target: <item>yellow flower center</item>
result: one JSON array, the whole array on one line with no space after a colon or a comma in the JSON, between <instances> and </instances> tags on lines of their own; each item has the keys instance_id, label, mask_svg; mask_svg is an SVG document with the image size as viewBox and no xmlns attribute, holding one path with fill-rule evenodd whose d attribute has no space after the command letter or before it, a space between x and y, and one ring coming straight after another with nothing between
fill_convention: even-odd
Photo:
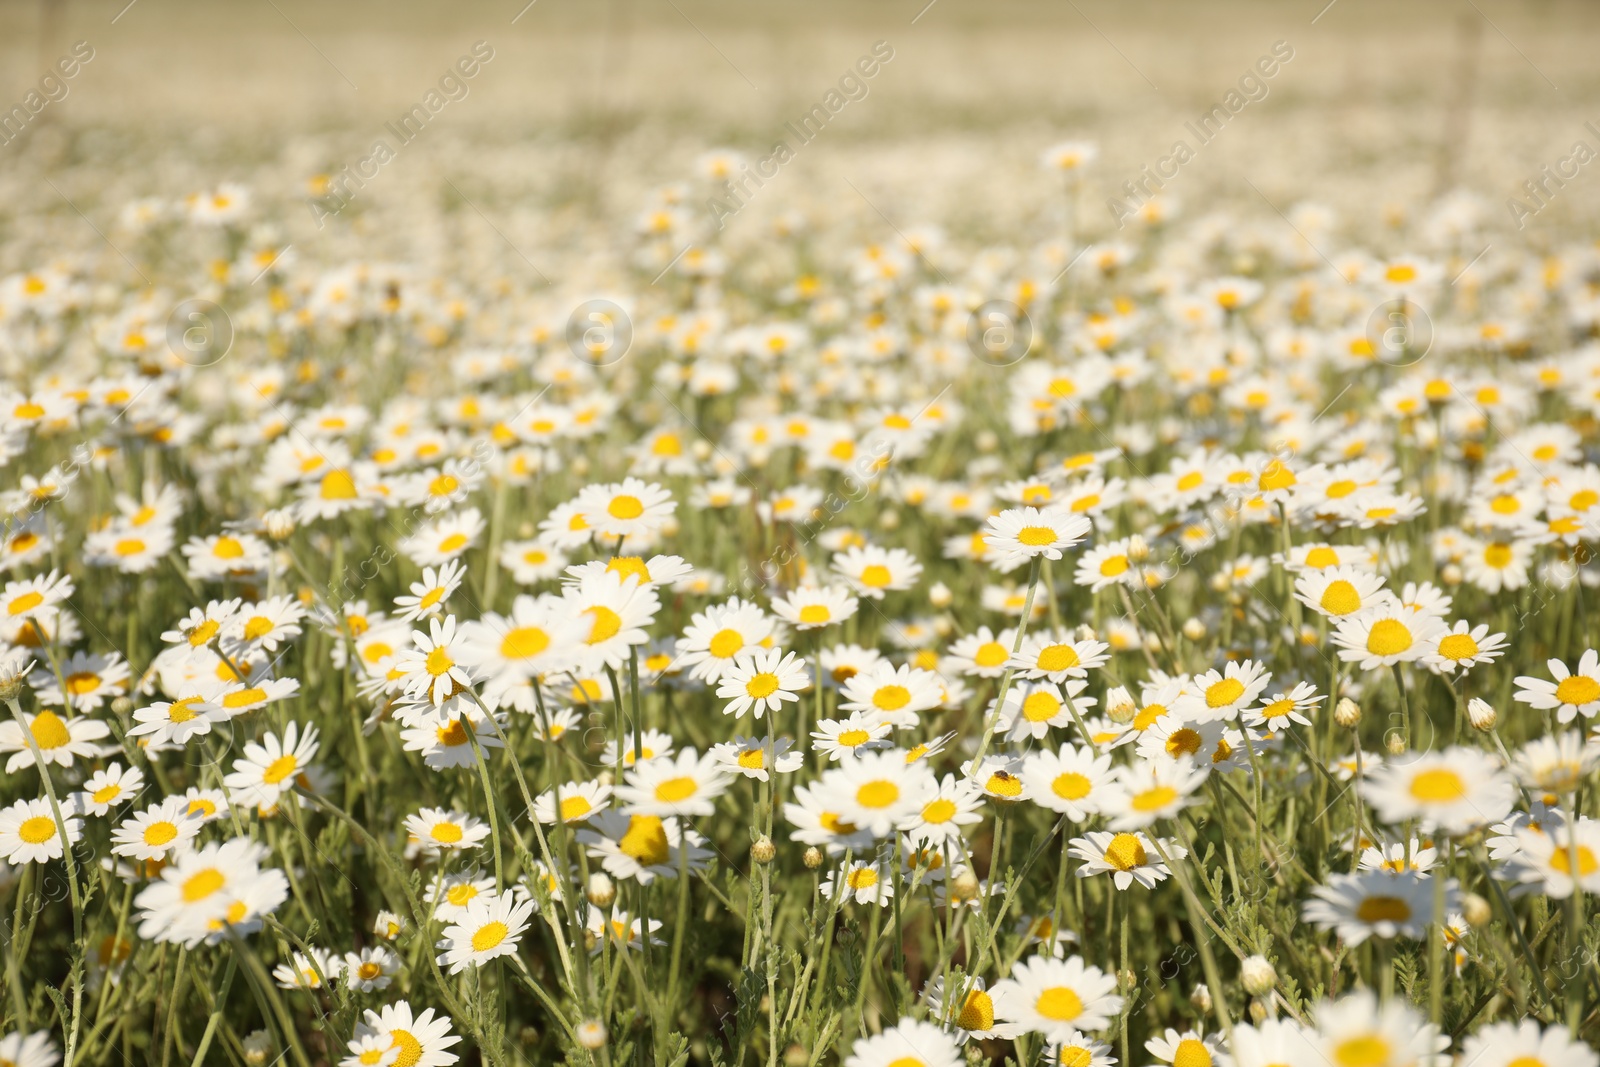
<instances>
[{"instance_id":1,"label":"yellow flower center","mask_svg":"<svg viewBox=\"0 0 1600 1067\"><path fill-rule=\"evenodd\" d=\"M34 816L23 821L19 827L18 834L22 841L34 845L41 844L55 837L57 832L57 827L53 818L45 816Z\"/></svg>"},{"instance_id":2,"label":"yellow flower center","mask_svg":"<svg viewBox=\"0 0 1600 1067\"><path fill-rule=\"evenodd\" d=\"M1087 777L1079 773L1068 771L1056 776L1052 783L1052 790L1058 797L1070 801L1080 800L1091 792L1091 782Z\"/></svg>"},{"instance_id":3,"label":"yellow flower center","mask_svg":"<svg viewBox=\"0 0 1600 1067\"><path fill-rule=\"evenodd\" d=\"M638 498L630 495L619 495L610 501L607 510L612 517L621 520L631 520L639 518L644 513L644 506Z\"/></svg>"},{"instance_id":4,"label":"yellow flower center","mask_svg":"<svg viewBox=\"0 0 1600 1067\"><path fill-rule=\"evenodd\" d=\"M1391 656L1403 653L1412 646L1413 640L1410 630L1402 623L1393 619L1381 619L1374 624L1369 633L1367 644L1368 651L1379 656Z\"/></svg>"},{"instance_id":5,"label":"yellow flower center","mask_svg":"<svg viewBox=\"0 0 1600 1067\"><path fill-rule=\"evenodd\" d=\"M696 779L689 776L681 776L662 781L655 787L654 795L657 800L668 803L675 803L686 799L695 795L699 787Z\"/></svg>"},{"instance_id":6,"label":"yellow flower center","mask_svg":"<svg viewBox=\"0 0 1600 1067\"><path fill-rule=\"evenodd\" d=\"M1472 657L1479 653L1479 645L1468 633L1455 633L1446 636L1439 643L1438 652L1441 657L1454 661L1458 661Z\"/></svg>"},{"instance_id":7,"label":"yellow flower center","mask_svg":"<svg viewBox=\"0 0 1600 1067\"><path fill-rule=\"evenodd\" d=\"M859 787L856 794L857 803L866 808L879 809L889 807L900 798L900 790L897 784L885 779L879 779L865 784Z\"/></svg>"},{"instance_id":8,"label":"yellow flower center","mask_svg":"<svg viewBox=\"0 0 1600 1067\"><path fill-rule=\"evenodd\" d=\"M1466 784L1459 774L1446 768L1435 768L1420 772L1412 780L1409 786L1410 795L1416 800L1428 803L1451 803L1467 795Z\"/></svg>"},{"instance_id":9,"label":"yellow flower center","mask_svg":"<svg viewBox=\"0 0 1600 1067\"><path fill-rule=\"evenodd\" d=\"M721 659L730 659L745 647L745 640L739 632L730 628L721 630L712 637L708 645L708 650L712 656Z\"/></svg>"},{"instance_id":10,"label":"yellow flower center","mask_svg":"<svg viewBox=\"0 0 1600 1067\"><path fill-rule=\"evenodd\" d=\"M1205 696L1208 707L1213 709L1232 705L1244 695L1246 686L1235 678L1224 678L1208 686Z\"/></svg>"},{"instance_id":11,"label":"yellow flower center","mask_svg":"<svg viewBox=\"0 0 1600 1067\"><path fill-rule=\"evenodd\" d=\"M598 605L585 609L584 614L590 615L594 620L586 643L592 645L601 643L614 637L620 632L622 622L621 615L606 607Z\"/></svg>"},{"instance_id":12,"label":"yellow flower center","mask_svg":"<svg viewBox=\"0 0 1600 1067\"><path fill-rule=\"evenodd\" d=\"M1062 986L1045 989L1036 1000L1035 1009L1038 1013L1048 1019L1065 1022L1073 1020L1081 1014L1084 1006L1079 996L1072 989Z\"/></svg>"},{"instance_id":13,"label":"yellow flower center","mask_svg":"<svg viewBox=\"0 0 1600 1067\"><path fill-rule=\"evenodd\" d=\"M664 864L669 858L669 841L665 833L662 820L654 816L632 816L628 828L617 844L621 851L646 867Z\"/></svg>"},{"instance_id":14,"label":"yellow flower center","mask_svg":"<svg viewBox=\"0 0 1600 1067\"><path fill-rule=\"evenodd\" d=\"M46 710L40 712L31 722L31 731L40 748L46 750L58 748L69 744L71 740L70 733L64 721L53 712Z\"/></svg>"},{"instance_id":15,"label":"yellow flower center","mask_svg":"<svg viewBox=\"0 0 1600 1067\"><path fill-rule=\"evenodd\" d=\"M1600 683L1587 676L1579 674L1570 676L1559 683L1556 688L1556 697L1563 704L1578 706L1586 705L1600 699Z\"/></svg>"},{"instance_id":16,"label":"yellow flower center","mask_svg":"<svg viewBox=\"0 0 1600 1067\"><path fill-rule=\"evenodd\" d=\"M1361 598L1358 591L1351 582L1341 579L1328 584L1319 602L1323 609L1332 615L1342 616L1350 614L1361 608Z\"/></svg>"}]
</instances>

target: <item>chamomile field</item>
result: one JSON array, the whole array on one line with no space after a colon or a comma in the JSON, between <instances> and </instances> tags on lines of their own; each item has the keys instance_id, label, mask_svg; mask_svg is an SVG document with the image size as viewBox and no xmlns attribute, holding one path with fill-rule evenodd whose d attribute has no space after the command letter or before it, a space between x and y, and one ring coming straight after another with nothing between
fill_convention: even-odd
<instances>
[{"instance_id":1,"label":"chamomile field","mask_svg":"<svg viewBox=\"0 0 1600 1067\"><path fill-rule=\"evenodd\" d=\"M731 1067L1600 1067L1600 590L1600 114L1590 48L1600 17L1581 3L891 3L785 6L680 0L426 5L42 0L0 8L0 1066Z\"/></svg>"}]
</instances>

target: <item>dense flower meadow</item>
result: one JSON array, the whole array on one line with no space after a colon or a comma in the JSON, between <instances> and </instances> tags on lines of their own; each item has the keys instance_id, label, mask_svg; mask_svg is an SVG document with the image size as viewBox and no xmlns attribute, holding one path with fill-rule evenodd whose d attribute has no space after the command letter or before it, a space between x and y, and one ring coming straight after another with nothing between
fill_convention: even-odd
<instances>
[{"instance_id":1,"label":"dense flower meadow","mask_svg":"<svg viewBox=\"0 0 1600 1067\"><path fill-rule=\"evenodd\" d=\"M746 164L722 150L639 206L610 290L377 261L322 262L283 236L300 203L233 185L128 204L107 241L0 278L0 566L1 1064L671 1065L941 1067L986 1061L1089 1067L1600 1067L1600 932L1585 894L1600 893L1594 717L1600 709L1593 546L1600 537L1600 250L1587 238L1541 249L1492 230L1484 203L1458 192L1386 219L1342 219L1309 202L1278 216L1150 199L1120 231L1092 218L1081 186L1095 146L1072 142L1041 154L1060 181L1059 228L984 247L942 230L774 212L761 241L728 246L702 205Z\"/></svg>"}]
</instances>

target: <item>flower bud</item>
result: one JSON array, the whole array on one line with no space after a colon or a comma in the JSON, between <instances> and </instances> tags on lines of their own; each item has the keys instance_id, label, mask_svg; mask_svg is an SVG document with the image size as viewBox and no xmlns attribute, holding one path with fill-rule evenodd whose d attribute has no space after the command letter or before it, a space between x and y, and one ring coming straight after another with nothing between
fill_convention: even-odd
<instances>
[{"instance_id":1,"label":"flower bud","mask_svg":"<svg viewBox=\"0 0 1600 1067\"><path fill-rule=\"evenodd\" d=\"M1467 707L1468 716L1472 726L1479 731L1487 732L1493 730L1497 723L1497 714L1494 708L1485 701L1479 698L1473 698L1468 702Z\"/></svg>"},{"instance_id":2,"label":"flower bud","mask_svg":"<svg viewBox=\"0 0 1600 1067\"><path fill-rule=\"evenodd\" d=\"M1360 725L1362 717L1362 711L1359 705L1349 698L1339 698L1334 711L1334 718L1337 725L1349 729L1353 729Z\"/></svg>"},{"instance_id":3,"label":"flower bud","mask_svg":"<svg viewBox=\"0 0 1600 1067\"><path fill-rule=\"evenodd\" d=\"M953 601L952 591L941 581L934 584L929 591L929 602L935 609L942 609L948 607Z\"/></svg>"},{"instance_id":4,"label":"flower bud","mask_svg":"<svg viewBox=\"0 0 1600 1067\"><path fill-rule=\"evenodd\" d=\"M1197 983L1194 987L1189 998L1191 1005L1201 1014L1209 1013L1212 1007L1212 997L1206 983Z\"/></svg>"},{"instance_id":5,"label":"flower bud","mask_svg":"<svg viewBox=\"0 0 1600 1067\"><path fill-rule=\"evenodd\" d=\"M805 852L803 858L804 863L807 868L813 870L819 869L823 862L823 854L820 849L815 846L810 846Z\"/></svg>"},{"instance_id":6,"label":"flower bud","mask_svg":"<svg viewBox=\"0 0 1600 1067\"><path fill-rule=\"evenodd\" d=\"M1461 898L1462 913L1468 924L1477 929L1487 924L1492 916L1491 906L1485 898L1475 893L1468 892L1463 894Z\"/></svg>"},{"instance_id":7,"label":"flower bud","mask_svg":"<svg viewBox=\"0 0 1600 1067\"><path fill-rule=\"evenodd\" d=\"M898 512L893 510L886 510L880 513L878 521L879 528L886 531L892 531L897 529L900 525L900 516Z\"/></svg>"},{"instance_id":8,"label":"flower bud","mask_svg":"<svg viewBox=\"0 0 1600 1067\"><path fill-rule=\"evenodd\" d=\"M1399 732L1391 732L1386 738L1386 748L1389 754L1397 756L1403 754L1407 749L1405 738Z\"/></svg>"},{"instance_id":9,"label":"flower bud","mask_svg":"<svg viewBox=\"0 0 1600 1067\"><path fill-rule=\"evenodd\" d=\"M1125 725L1137 717L1138 707L1125 687L1117 686L1108 691L1105 698L1106 712L1111 721L1119 725Z\"/></svg>"},{"instance_id":10,"label":"flower bud","mask_svg":"<svg viewBox=\"0 0 1600 1067\"><path fill-rule=\"evenodd\" d=\"M1097 640L1097 635L1095 629L1091 626L1087 624L1080 624L1076 630L1076 636L1079 641L1092 641Z\"/></svg>"},{"instance_id":11,"label":"flower bud","mask_svg":"<svg viewBox=\"0 0 1600 1067\"><path fill-rule=\"evenodd\" d=\"M283 541L288 539L293 533L296 527L294 513L288 509L270 509L262 515L262 526L268 537L275 541Z\"/></svg>"},{"instance_id":12,"label":"flower bud","mask_svg":"<svg viewBox=\"0 0 1600 1067\"><path fill-rule=\"evenodd\" d=\"M1277 974L1271 962L1263 956L1258 954L1247 957L1241 964L1241 982L1247 992L1256 997L1265 996L1273 990L1277 981Z\"/></svg>"},{"instance_id":13,"label":"flower bud","mask_svg":"<svg viewBox=\"0 0 1600 1067\"><path fill-rule=\"evenodd\" d=\"M593 1051L603 1048L606 1044L609 1036L605 1025L597 1019L586 1019L578 1024L575 1032L578 1042L583 1048Z\"/></svg>"},{"instance_id":14,"label":"flower bud","mask_svg":"<svg viewBox=\"0 0 1600 1067\"><path fill-rule=\"evenodd\" d=\"M1148 559L1151 551L1148 543L1143 536L1136 534L1130 538L1126 554L1129 561L1136 564L1142 563Z\"/></svg>"},{"instance_id":15,"label":"flower bud","mask_svg":"<svg viewBox=\"0 0 1600 1067\"><path fill-rule=\"evenodd\" d=\"M796 1043L788 1045L784 1053L784 1061L785 1067L807 1067L810 1061L809 1053L804 1046Z\"/></svg>"},{"instance_id":16,"label":"flower bud","mask_svg":"<svg viewBox=\"0 0 1600 1067\"><path fill-rule=\"evenodd\" d=\"M273 1050L273 1044L270 1034L265 1030L256 1030L245 1037L242 1043L245 1063L253 1067L264 1067L268 1062Z\"/></svg>"},{"instance_id":17,"label":"flower bud","mask_svg":"<svg viewBox=\"0 0 1600 1067\"><path fill-rule=\"evenodd\" d=\"M1463 569L1454 563L1448 563L1440 571L1441 582L1446 586L1455 586L1460 585L1464 578Z\"/></svg>"},{"instance_id":18,"label":"flower bud","mask_svg":"<svg viewBox=\"0 0 1600 1067\"><path fill-rule=\"evenodd\" d=\"M1250 1002L1248 1008L1249 1015L1253 1023L1258 1026L1272 1017L1271 1005L1263 998L1253 998Z\"/></svg>"},{"instance_id":19,"label":"flower bud","mask_svg":"<svg viewBox=\"0 0 1600 1067\"><path fill-rule=\"evenodd\" d=\"M758 864L765 865L770 864L775 857L776 851L774 844L768 836L762 835L751 845L750 852L752 860Z\"/></svg>"},{"instance_id":20,"label":"flower bud","mask_svg":"<svg viewBox=\"0 0 1600 1067\"><path fill-rule=\"evenodd\" d=\"M615 900L617 896L617 890L611 879L602 872L594 872L589 877L586 888L586 898L592 905L602 908L610 906Z\"/></svg>"},{"instance_id":21,"label":"flower bud","mask_svg":"<svg viewBox=\"0 0 1600 1067\"><path fill-rule=\"evenodd\" d=\"M964 900L970 900L975 898L980 888L980 883L975 873L969 869L964 869L952 880L951 887L953 899Z\"/></svg>"},{"instance_id":22,"label":"flower bud","mask_svg":"<svg viewBox=\"0 0 1600 1067\"><path fill-rule=\"evenodd\" d=\"M1231 576L1225 572L1220 571L1213 574L1209 581L1210 588L1215 592L1222 593L1228 591L1231 586Z\"/></svg>"},{"instance_id":23,"label":"flower bud","mask_svg":"<svg viewBox=\"0 0 1600 1067\"><path fill-rule=\"evenodd\" d=\"M974 442L978 450L985 453L992 452L999 446L999 438L993 431L984 430L977 435Z\"/></svg>"},{"instance_id":24,"label":"flower bud","mask_svg":"<svg viewBox=\"0 0 1600 1067\"><path fill-rule=\"evenodd\" d=\"M1203 621L1196 617L1192 617L1183 622L1182 629L1183 636L1194 643L1203 639L1207 633L1207 629Z\"/></svg>"}]
</instances>

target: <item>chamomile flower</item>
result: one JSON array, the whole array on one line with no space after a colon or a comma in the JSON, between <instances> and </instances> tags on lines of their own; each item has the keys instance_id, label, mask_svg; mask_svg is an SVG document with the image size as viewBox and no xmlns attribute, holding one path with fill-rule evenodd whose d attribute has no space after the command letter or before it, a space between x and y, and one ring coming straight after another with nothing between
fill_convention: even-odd
<instances>
[{"instance_id":1,"label":"chamomile flower","mask_svg":"<svg viewBox=\"0 0 1600 1067\"><path fill-rule=\"evenodd\" d=\"M0 811L0 858L11 864L40 863L61 858L64 853L61 829L64 824L68 844L75 844L81 839L83 822L63 809L61 825L57 823L51 802L47 797L33 800L18 800Z\"/></svg>"},{"instance_id":2,"label":"chamomile flower","mask_svg":"<svg viewBox=\"0 0 1600 1067\"><path fill-rule=\"evenodd\" d=\"M1326 885L1315 886L1303 909L1304 920L1321 928L1334 930L1346 945L1358 945L1369 937L1422 939L1434 917L1434 876L1425 876L1410 871L1398 873L1379 871L1347 875L1331 874ZM1445 892L1447 911L1459 906L1454 883L1449 883Z\"/></svg>"},{"instance_id":3,"label":"chamomile flower","mask_svg":"<svg viewBox=\"0 0 1600 1067\"><path fill-rule=\"evenodd\" d=\"M187 802L181 797L171 797L131 817L116 828L112 835L112 854L140 860L162 859L171 853L185 851L198 833L203 821L189 812Z\"/></svg>"},{"instance_id":4,"label":"chamomile flower","mask_svg":"<svg viewBox=\"0 0 1600 1067\"><path fill-rule=\"evenodd\" d=\"M491 896L481 896L472 901L454 924L446 927L437 946L442 952L437 962L451 974L458 974L469 966L480 966L490 960L515 952L534 910L534 901L512 891Z\"/></svg>"},{"instance_id":5,"label":"chamomile flower","mask_svg":"<svg viewBox=\"0 0 1600 1067\"><path fill-rule=\"evenodd\" d=\"M1091 877L1101 874L1110 874L1117 890L1125 890L1135 882L1145 888L1152 888L1167 877L1169 872L1161 852L1174 861L1184 858L1188 852L1174 840L1162 839L1159 851L1148 836L1142 833L1094 831L1068 842L1069 853L1085 862L1076 871L1078 877Z\"/></svg>"},{"instance_id":6,"label":"chamomile flower","mask_svg":"<svg viewBox=\"0 0 1600 1067\"><path fill-rule=\"evenodd\" d=\"M1485 1026L1466 1038L1462 1046L1461 1063L1481 1067L1598 1067L1600 1056L1587 1044L1574 1038L1570 1030L1558 1022L1543 1028L1534 1019L1524 1019L1519 1022L1500 1022Z\"/></svg>"},{"instance_id":7,"label":"chamomile flower","mask_svg":"<svg viewBox=\"0 0 1600 1067\"><path fill-rule=\"evenodd\" d=\"M775 649L758 651L740 656L731 667L724 669L716 694L718 698L727 701L723 708L724 714L740 717L750 711L758 721L766 714L779 712L785 702L796 702L800 700L799 694L810 687L809 673L804 662L792 652Z\"/></svg>"},{"instance_id":8,"label":"chamomile flower","mask_svg":"<svg viewBox=\"0 0 1600 1067\"><path fill-rule=\"evenodd\" d=\"M224 784L244 801L267 807L277 804L284 793L293 791L299 777L305 773L319 750L318 731L313 725L302 729L298 723L290 721L281 739L272 733L266 733L260 743L251 742L244 745L244 756L235 762L233 771L224 778Z\"/></svg>"},{"instance_id":9,"label":"chamomile flower","mask_svg":"<svg viewBox=\"0 0 1600 1067\"><path fill-rule=\"evenodd\" d=\"M1600 709L1600 653L1588 648L1583 654L1575 671L1571 670L1559 659L1549 659L1546 665L1554 681L1519 675L1515 680L1517 688L1513 698L1538 710L1555 709L1559 723L1569 723L1579 714L1591 719Z\"/></svg>"},{"instance_id":10,"label":"chamomile flower","mask_svg":"<svg viewBox=\"0 0 1600 1067\"><path fill-rule=\"evenodd\" d=\"M136 767L123 768L120 762L113 762L106 768L93 772L84 783L81 790L72 794L72 803L76 813L82 815L106 816L112 808L136 798L144 787L144 774Z\"/></svg>"},{"instance_id":11,"label":"chamomile flower","mask_svg":"<svg viewBox=\"0 0 1600 1067\"><path fill-rule=\"evenodd\" d=\"M637 815L676 816L709 815L714 811L714 799L726 791L730 780L716 758L710 754L703 756L694 748L686 748L672 756L663 756L638 763L626 773L622 785L615 788L615 796L624 814Z\"/></svg>"},{"instance_id":12,"label":"chamomile flower","mask_svg":"<svg viewBox=\"0 0 1600 1067\"><path fill-rule=\"evenodd\" d=\"M1106 788L1099 810L1110 818L1110 828L1117 831L1144 829L1159 819L1173 816L1185 806L1191 793L1204 783L1210 769L1195 766L1192 761L1181 760L1171 763L1149 763L1119 768L1112 782Z\"/></svg>"},{"instance_id":13,"label":"chamomile flower","mask_svg":"<svg viewBox=\"0 0 1600 1067\"><path fill-rule=\"evenodd\" d=\"M772 611L780 618L801 631L814 630L848 620L856 614L860 602L844 588L837 586L802 585L785 595L772 599Z\"/></svg>"},{"instance_id":14,"label":"chamomile flower","mask_svg":"<svg viewBox=\"0 0 1600 1067\"><path fill-rule=\"evenodd\" d=\"M884 722L896 727L915 727L922 713L939 706L943 698L936 673L905 665L894 667L887 663L879 663L847 680L841 688L839 710L865 715L871 721Z\"/></svg>"},{"instance_id":15,"label":"chamomile flower","mask_svg":"<svg viewBox=\"0 0 1600 1067\"><path fill-rule=\"evenodd\" d=\"M826 753L830 762L851 759L865 752L890 746L889 735L895 730L891 723L879 720L865 713L857 713L844 719L825 719L818 722L812 735L812 750Z\"/></svg>"},{"instance_id":16,"label":"chamomile flower","mask_svg":"<svg viewBox=\"0 0 1600 1067\"><path fill-rule=\"evenodd\" d=\"M1478 749L1456 746L1440 752L1426 752L1393 757L1374 769L1358 787L1381 821L1394 825L1413 819L1422 830L1437 830L1455 837L1498 821L1510 812L1516 796L1515 782L1502 768L1497 759Z\"/></svg>"},{"instance_id":17,"label":"chamomile flower","mask_svg":"<svg viewBox=\"0 0 1600 1067\"><path fill-rule=\"evenodd\" d=\"M989 520L986 530L986 545L995 555L995 566L1005 572L1034 558L1060 560L1064 552L1082 542L1094 528L1091 521L1083 515L1058 507L1044 508L1028 506L1004 510Z\"/></svg>"},{"instance_id":18,"label":"chamomile flower","mask_svg":"<svg viewBox=\"0 0 1600 1067\"><path fill-rule=\"evenodd\" d=\"M922 564L909 552L902 548L885 549L873 546L851 548L834 556L831 562L832 569L841 576L857 595L876 600L882 600L887 592L907 590L915 586L923 571Z\"/></svg>"},{"instance_id":19,"label":"chamomile flower","mask_svg":"<svg viewBox=\"0 0 1600 1067\"><path fill-rule=\"evenodd\" d=\"M793 742L787 738L764 739L736 736L732 741L713 746L710 752L729 774L769 782L773 773L792 773L804 765L804 755L792 750Z\"/></svg>"},{"instance_id":20,"label":"chamomile flower","mask_svg":"<svg viewBox=\"0 0 1600 1067\"><path fill-rule=\"evenodd\" d=\"M1429 669L1439 673L1463 672L1481 663L1493 662L1505 653L1506 637L1502 633L1490 634L1487 623L1472 627L1469 622L1463 620L1455 623L1452 628L1436 634L1428 651L1424 654L1422 661Z\"/></svg>"},{"instance_id":21,"label":"chamomile flower","mask_svg":"<svg viewBox=\"0 0 1600 1067\"><path fill-rule=\"evenodd\" d=\"M1077 748L1067 745L1055 753L1045 749L1024 757L1021 775L1026 793L1034 803L1065 816L1074 823L1081 823L1099 812L1099 797L1111 780L1111 756L1106 753L1098 753L1088 746Z\"/></svg>"},{"instance_id":22,"label":"chamomile flower","mask_svg":"<svg viewBox=\"0 0 1600 1067\"><path fill-rule=\"evenodd\" d=\"M394 604L400 610L396 617L399 621L412 622L429 616L442 615L451 595L458 589L465 577L465 567L457 561L452 560L437 568L425 567L420 581L411 583L409 594L395 598Z\"/></svg>"},{"instance_id":23,"label":"chamomile flower","mask_svg":"<svg viewBox=\"0 0 1600 1067\"><path fill-rule=\"evenodd\" d=\"M1122 1007L1123 998L1115 993L1116 980L1075 956L1062 959L1036 955L1015 965L1009 977L995 984L991 991L997 1017L1016 1024L1023 1031L1041 1033L1048 1042L1063 1042L1076 1037L1079 1031L1096 1031L1106 1029Z\"/></svg>"},{"instance_id":24,"label":"chamomile flower","mask_svg":"<svg viewBox=\"0 0 1600 1067\"><path fill-rule=\"evenodd\" d=\"M110 735L110 727L104 722L84 716L64 717L52 710L43 709L34 714L22 713L23 724L19 724L14 716L0 721L0 753L11 753L4 769L9 774L35 765L34 745L38 750L45 764L71 767L79 758L93 758L109 750L98 742ZM24 725L31 739L23 733Z\"/></svg>"},{"instance_id":25,"label":"chamomile flower","mask_svg":"<svg viewBox=\"0 0 1600 1067\"><path fill-rule=\"evenodd\" d=\"M1239 662L1227 662L1222 670L1211 670L1195 677L1174 702L1172 710L1196 722L1237 719L1244 709L1250 706L1268 686L1272 676L1259 661L1246 660Z\"/></svg>"},{"instance_id":26,"label":"chamomile flower","mask_svg":"<svg viewBox=\"0 0 1600 1067\"><path fill-rule=\"evenodd\" d=\"M1333 639L1342 660L1358 664L1361 670L1370 671L1400 663L1421 660L1446 627L1436 616L1417 613L1400 604L1381 604L1343 619L1338 623Z\"/></svg>"},{"instance_id":27,"label":"chamomile flower","mask_svg":"<svg viewBox=\"0 0 1600 1067\"><path fill-rule=\"evenodd\" d=\"M1277 730L1292 722L1310 727L1312 723L1307 714L1315 709L1322 700L1314 684L1307 682L1299 682L1288 693L1280 692L1263 698L1260 704L1246 709L1241 716L1244 726Z\"/></svg>"},{"instance_id":28,"label":"chamomile flower","mask_svg":"<svg viewBox=\"0 0 1600 1067\"><path fill-rule=\"evenodd\" d=\"M1296 598L1308 607L1327 618L1337 620L1356 615L1364 610L1393 599L1393 595L1383 590L1385 578L1352 565L1343 565L1317 570L1303 570L1296 578L1294 588Z\"/></svg>"},{"instance_id":29,"label":"chamomile flower","mask_svg":"<svg viewBox=\"0 0 1600 1067\"><path fill-rule=\"evenodd\" d=\"M427 853L434 853L478 847L490 834L490 828L486 823L472 816L439 808L423 808L418 813L405 817L404 824L408 837Z\"/></svg>"}]
</instances>

